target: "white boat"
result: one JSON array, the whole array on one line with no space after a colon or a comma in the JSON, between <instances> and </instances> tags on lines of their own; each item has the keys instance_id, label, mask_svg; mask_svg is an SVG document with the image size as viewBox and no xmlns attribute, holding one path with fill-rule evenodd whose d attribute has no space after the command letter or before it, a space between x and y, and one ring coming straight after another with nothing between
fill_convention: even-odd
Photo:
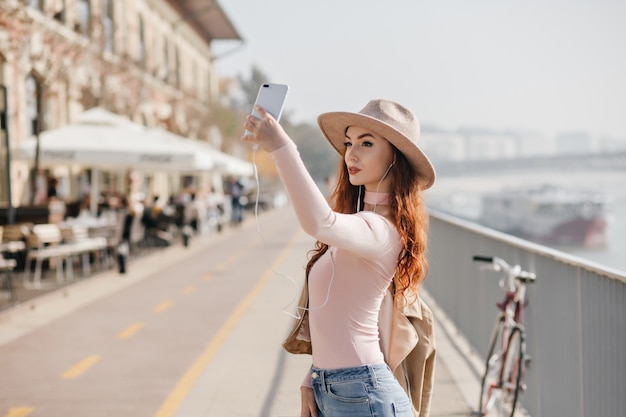
<instances>
[{"instance_id":1,"label":"white boat","mask_svg":"<svg viewBox=\"0 0 626 417\"><path fill-rule=\"evenodd\" d=\"M543 244L555 246L569 246L602 247L606 246L606 235L608 194L592 190L571 189L550 185L545 185L541 187L508 189L483 195L480 223L488 227Z\"/></svg>"}]
</instances>

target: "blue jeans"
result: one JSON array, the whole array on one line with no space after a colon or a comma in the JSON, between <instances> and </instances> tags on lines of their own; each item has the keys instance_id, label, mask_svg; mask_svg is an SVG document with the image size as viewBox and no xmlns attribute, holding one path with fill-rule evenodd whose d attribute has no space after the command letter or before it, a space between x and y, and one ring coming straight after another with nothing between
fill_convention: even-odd
<instances>
[{"instance_id":1,"label":"blue jeans","mask_svg":"<svg viewBox=\"0 0 626 417\"><path fill-rule=\"evenodd\" d=\"M320 412L318 417L413 417L412 408L409 398L397 381L389 367L385 364L377 364L344 369L325 370L314 367L311 368L311 379L316 401Z\"/></svg>"}]
</instances>

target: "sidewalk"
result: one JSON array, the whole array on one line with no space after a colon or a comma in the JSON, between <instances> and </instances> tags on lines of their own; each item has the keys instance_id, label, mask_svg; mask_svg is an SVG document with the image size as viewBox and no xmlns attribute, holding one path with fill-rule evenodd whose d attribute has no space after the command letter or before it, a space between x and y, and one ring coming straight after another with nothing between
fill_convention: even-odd
<instances>
[{"instance_id":1,"label":"sidewalk","mask_svg":"<svg viewBox=\"0 0 626 417\"><path fill-rule=\"evenodd\" d=\"M293 318L276 311L276 294L284 293L287 300L292 289L282 281L273 277L264 282L237 319L224 324L223 340L217 346L208 363L203 366L193 381L193 385L172 411L157 416L184 417L224 416L298 417L300 408L299 386L310 363L309 355L291 355L284 352L277 341L282 341ZM145 279L166 265L182 261L203 251L223 236L236 232L240 229L227 229L222 234L195 238L188 248L175 245L138 258L129 265L127 274L122 276L115 270L106 271L0 312L0 345L7 343L99 299ZM438 356L434 394L430 416L437 417L470 416L478 396L479 385L475 371L471 371L471 351L462 344L462 340L428 295L423 295L435 314ZM291 261L287 256L279 268L280 272L300 269L299 261ZM304 234L299 243L298 251L310 244ZM250 223L242 227L254 226Z\"/></svg>"}]
</instances>

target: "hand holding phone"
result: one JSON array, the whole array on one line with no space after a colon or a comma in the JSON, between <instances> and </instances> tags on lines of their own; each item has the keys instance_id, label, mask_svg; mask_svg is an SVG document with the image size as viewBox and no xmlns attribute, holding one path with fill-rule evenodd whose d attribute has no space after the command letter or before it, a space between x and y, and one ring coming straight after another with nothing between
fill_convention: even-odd
<instances>
[{"instance_id":1,"label":"hand holding phone","mask_svg":"<svg viewBox=\"0 0 626 417\"><path fill-rule=\"evenodd\" d=\"M279 121L283 110L288 90L288 86L284 84L264 83L260 87L255 103L257 105L264 109L273 116L276 121ZM253 109L251 114L256 117L260 118L259 114ZM250 135L250 132L246 130L245 135Z\"/></svg>"}]
</instances>

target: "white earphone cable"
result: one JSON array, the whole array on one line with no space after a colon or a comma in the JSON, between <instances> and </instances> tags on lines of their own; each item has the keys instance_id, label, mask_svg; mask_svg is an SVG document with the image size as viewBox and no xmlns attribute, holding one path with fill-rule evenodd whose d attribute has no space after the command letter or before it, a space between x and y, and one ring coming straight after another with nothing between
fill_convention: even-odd
<instances>
[{"instance_id":1,"label":"white earphone cable","mask_svg":"<svg viewBox=\"0 0 626 417\"><path fill-rule=\"evenodd\" d=\"M259 147L255 146L252 153L252 162L254 175L256 186L255 206L254 211L255 217L256 229L263 243L265 259L269 269L272 273L281 277L285 278L293 284L294 288L294 295L289 303L281 309L282 312L298 320L302 318L300 314L300 310L304 311L308 310L309 311L320 309L326 305L330 297L330 293L335 274L335 270L334 259L329 247L329 254L331 258L332 272L325 300L320 306L310 307L297 307L297 314L293 314L289 310L293 305L297 303L299 290L298 285L295 280L295 279L288 275L277 271L273 269L269 261L267 243L261 231L259 221L258 212L260 189L260 183L256 161L256 152Z\"/></svg>"}]
</instances>

